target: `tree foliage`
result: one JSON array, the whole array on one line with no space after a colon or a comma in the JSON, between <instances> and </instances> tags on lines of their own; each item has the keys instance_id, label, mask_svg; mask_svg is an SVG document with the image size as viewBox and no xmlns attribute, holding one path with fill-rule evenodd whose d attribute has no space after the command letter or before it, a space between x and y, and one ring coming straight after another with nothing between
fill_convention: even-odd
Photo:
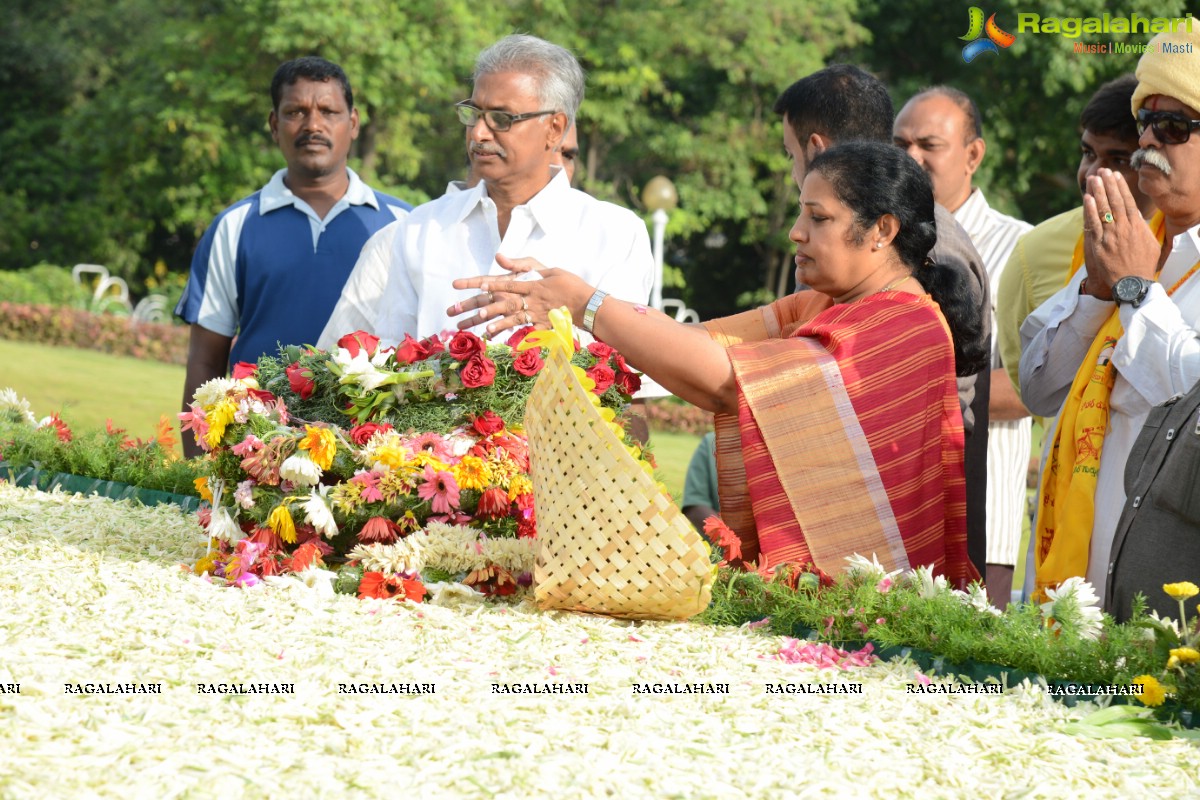
<instances>
[{"instance_id":1,"label":"tree foliage","mask_svg":"<svg viewBox=\"0 0 1200 800\"><path fill-rule=\"evenodd\" d=\"M0 36L0 148L6 165L0 176L0 269L16 269L43 261L103 263L139 291L168 273L185 276L196 240L218 210L258 189L282 161L267 132L269 80L280 61L315 52L345 66L364 123L351 162L370 184L416 203L437 195L464 170L463 130L448 107L469 94L472 63L480 48L512 31L531 32L574 50L588 73L588 93L580 117L582 189L640 211L640 188L657 173L674 179L681 202L668 227L668 273L687 285L674 290L709 317L790 289L792 247L786 236L797 206L772 102L784 87L832 60L854 61L882 75L899 103L923 84L949 83L972 93L983 110L989 151L979 180L998 203L1035 222L1075 201L1076 117L1095 85L1135 66L1135 58L1074 55L1068 39L1054 35L1020 35L1009 50L964 64L960 55L966 8L919 0L902 5L894 0L603 0L589 4L555 0L503 0L469 4L463 0L202 0L116 0L100 5L76 0L16 0ZM1047 0L1042 16L1092 16L1106 11L1100 0ZM1182 13L1182 0L1132 0L1120 13L1162 16ZM985 10L1013 31L1018 2L999 0Z\"/></svg>"}]
</instances>

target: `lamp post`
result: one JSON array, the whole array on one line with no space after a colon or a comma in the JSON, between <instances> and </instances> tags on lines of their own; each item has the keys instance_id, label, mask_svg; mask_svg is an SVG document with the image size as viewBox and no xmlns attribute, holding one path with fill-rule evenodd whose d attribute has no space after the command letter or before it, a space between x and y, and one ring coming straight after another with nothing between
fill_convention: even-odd
<instances>
[{"instance_id":1,"label":"lamp post","mask_svg":"<svg viewBox=\"0 0 1200 800\"><path fill-rule=\"evenodd\" d=\"M662 300L664 235L669 213L676 208L678 199L676 190L670 178L660 175L652 178L644 187L641 198L645 207L652 211L653 233L653 255L655 263L655 278L652 290L651 304L655 309L662 310Z\"/></svg>"}]
</instances>

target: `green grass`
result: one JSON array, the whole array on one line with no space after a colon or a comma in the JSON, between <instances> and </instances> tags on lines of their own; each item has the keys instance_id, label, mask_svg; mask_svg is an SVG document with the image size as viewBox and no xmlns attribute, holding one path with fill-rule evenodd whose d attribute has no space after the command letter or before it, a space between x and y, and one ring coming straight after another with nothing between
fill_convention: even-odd
<instances>
[{"instance_id":1,"label":"green grass","mask_svg":"<svg viewBox=\"0 0 1200 800\"><path fill-rule=\"evenodd\" d=\"M57 411L75 431L103 429L107 418L134 436L150 436L162 414L166 414L174 421L181 404L185 370L181 367L88 351L0 340L0 389L9 386L29 401L38 419ZM652 440L660 477L674 498L681 499L687 466L700 437L690 434L652 431Z\"/></svg>"},{"instance_id":2,"label":"green grass","mask_svg":"<svg viewBox=\"0 0 1200 800\"><path fill-rule=\"evenodd\" d=\"M671 496L678 503L682 503L684 481L689 461L701 438L694 434L659 431L652 428L650 442L658 467L657 476L663 482Z\"/></svg>"},{"instance_id":3,"label":"green grass","mask_svg":"<svg viewBox=\"0 0 1200 800\"><path fill-rule=\"evenodd\" d=\"M134 436L146 437L152 434L162 414L166 414L174 422L181 406L185 372L183 367L90 351L0 340L0 388L10 387L27 400L38 419L57 411L76 431L103 429L107 418Z\"/></svg>"}]
</instances>

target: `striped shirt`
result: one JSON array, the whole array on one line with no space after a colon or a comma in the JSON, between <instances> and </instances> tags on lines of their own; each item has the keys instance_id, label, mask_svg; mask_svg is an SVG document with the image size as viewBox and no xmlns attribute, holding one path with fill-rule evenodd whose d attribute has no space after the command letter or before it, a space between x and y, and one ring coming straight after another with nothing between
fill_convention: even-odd
<instances>
[{"instance_id":1,"label":"striped shirt","mask_svg":"<svg viewBox=\"0 0 1200 800\"><path fill-rule=\"evenodd\" d=\"M1027 416L1019 420L988 422L987 563L1015 566L1027 507L1026 484L1031 446L1031 418ZM967 232L980 255L988 273L992 300L992 331L996 330L995 304L1001 275L1020 236L1032 229L1031 225L992 209L981 191L976 187L953 215ZM1002 368L997 342L993 336L992 364L994 369Z\"/></svg>"}]
</instances>

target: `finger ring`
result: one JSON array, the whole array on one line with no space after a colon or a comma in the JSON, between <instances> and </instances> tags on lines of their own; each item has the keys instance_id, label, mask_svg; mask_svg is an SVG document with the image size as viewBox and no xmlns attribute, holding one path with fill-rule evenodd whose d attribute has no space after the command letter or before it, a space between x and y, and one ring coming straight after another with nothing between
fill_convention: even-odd
<instances>
[{"instance_id":1,"label":"finger ring","mask_svg":"<svg viewBox=\"0 0 1200 800\"><path fill-rule=\"evenodd\" d=\"M1102 220L1105 223L1113 223L1115 220L1114 216L1110 210L1103 215Z\"/></svg>"},{"instance_id":2,"label":"finger ring","mask_svg":"<svg viewBox=\"0 0 1200 800\"><path fill-rule=\"evenodd\" d=\"M522 297L522 310L528 312L527 297L523 296Z\"/></svg>"},{"instance_id":3,"label":"finger ring","mask_svg":"<svg viewBox=\"0 0 1200 800\"><path fill-rule=\"evenodd\" d=\"M530 325L528 324L532 324L532 319L530 314L526 309L525 314L525 324Z\"/></svg>"}]
</instances>

